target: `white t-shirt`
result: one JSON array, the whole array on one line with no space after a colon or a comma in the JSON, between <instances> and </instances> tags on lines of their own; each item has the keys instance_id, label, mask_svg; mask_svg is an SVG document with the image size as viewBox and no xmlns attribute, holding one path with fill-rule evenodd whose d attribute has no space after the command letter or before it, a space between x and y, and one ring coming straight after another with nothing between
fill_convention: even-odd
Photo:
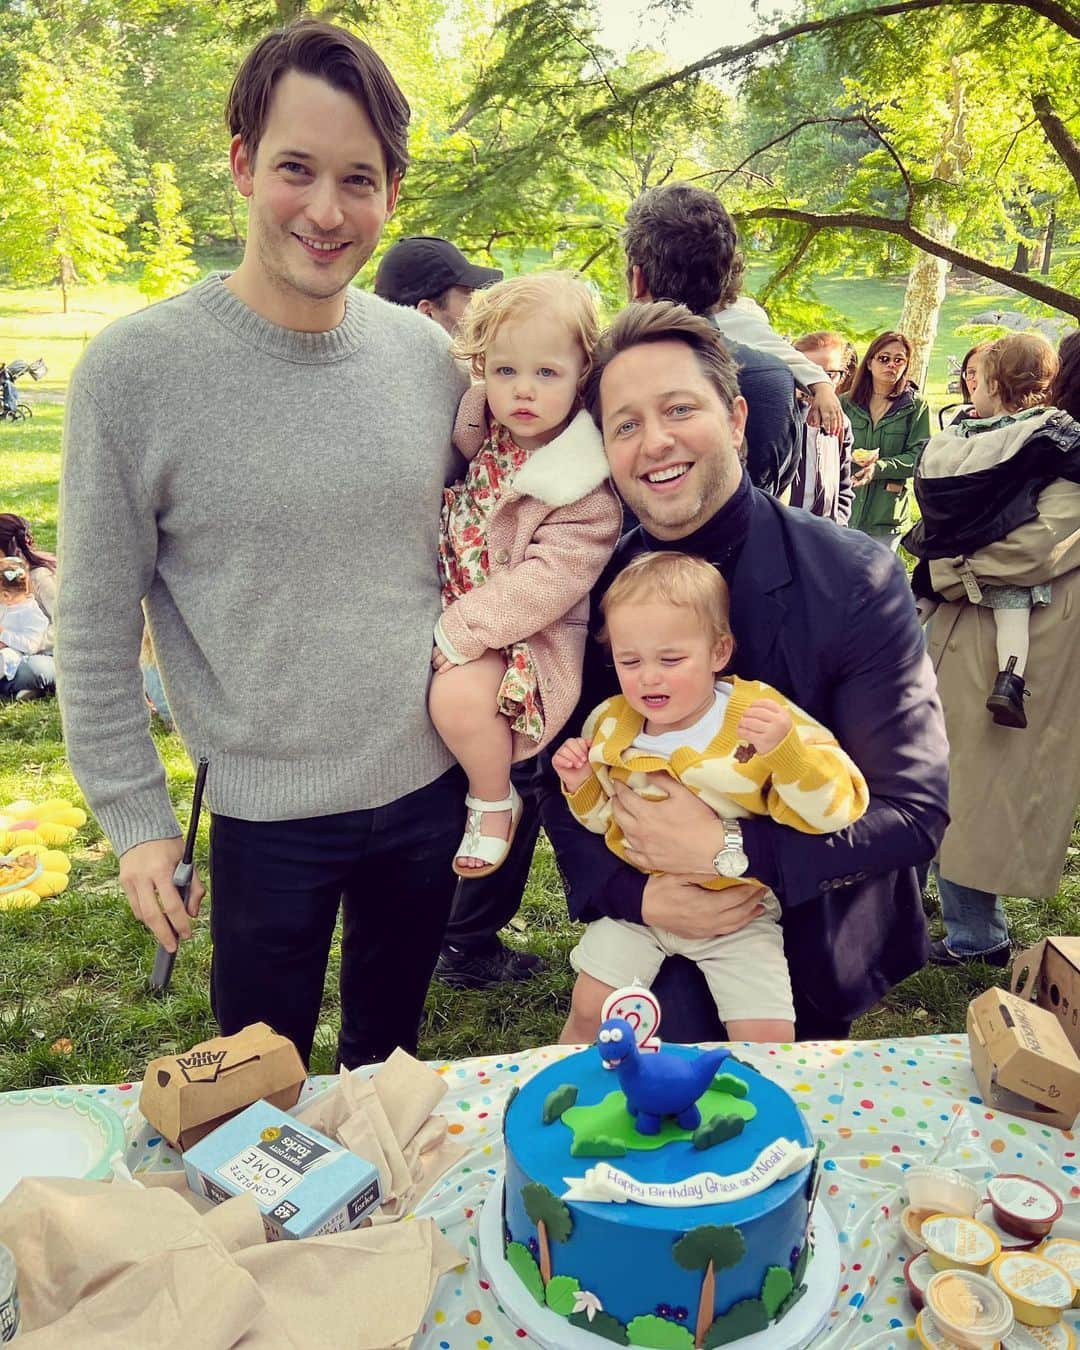
<instances>
[{"instance_id":1,"label":"white t-shirt","mask_svg":"<svg viewBox=\"0 0 1080 1350\"><path fill-rule=\"evenodd\" d=\"M721 729L733 686L726 682L720 682L715 686L713 703L700 719L689 727L677 730L668 730L654 735L641 732L632 743L632 750L669 760L676 749L686 747L702 754L716 737Z\"/></svg>"},{"instance_id":2,"label":"white t-shirt","mask_svg":"<svg viewBox=\"0 0 1080 1350\"><path fill-rule=\"evenodd\" d=\"M16 672L24 656L41 650L48 628L48 619L32 597L22 601L9 605L0 604L0 643L4 644L0 649L0 673L9 680Z\"/></svg>"}]
</instances>

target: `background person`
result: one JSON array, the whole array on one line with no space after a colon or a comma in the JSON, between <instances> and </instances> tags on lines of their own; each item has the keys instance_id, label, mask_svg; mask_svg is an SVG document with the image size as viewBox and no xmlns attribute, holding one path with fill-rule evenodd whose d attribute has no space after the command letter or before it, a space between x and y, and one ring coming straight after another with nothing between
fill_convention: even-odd
<instances>
[{"instance_id":1,"label":"background person","mask_svg":"<svg viewBox=\"0 0 1080 1350\"><path fill-rule=\"evenodd\" d=\"M437 322L452 336L456 333L462 316L474 291L502 280L502 270L471 264L450 240L433 236L412 236L396 241L383 255L376 274L374 288L376 294L393 303L413 308Z\"/></svg>"},{"instance_id":2,"label":"background person","mask_svg":"<svg viewBox=\"0 0 1080 1350\"><path fill-rule=\"evenodd\" d=\"M55 671L54 650L55 642L54 619L56 611L56 560L53 554L36 549L30 521L15 513L0 513L0 555L20 558L28 564L32 596L49 621L43 641L37 651L24 657L9 686L9 696L20 702L33 700L55 692Z\"/></svg>"},{"instance_id":3,"label":"background person","mask_svg":"<svg viewBox=\"0 0 1080 1350\"><path fill-rule=\"evenodd\" d=\"M33 598L28 564L19 557L0 557L0 699L16 698L14 680L23 661L40 650L49 626L48 619Z\"/></svg>"},{"instance_id":4,"label":"background person","mask_svg":"<svg viewBox=\"0 0 1080 1350\"><path fill-rule=\"evenodd\" d=\"M1011 958L1009 930L1001 896L1040 897L1057 895L1080 799L1080 723L1076 716L1076 691L1080 686L1080 484L1058 479L1039 492L1034 516L997 541L961 557L930 560L930 578L935 592L945 597L927 625L927 647L937 673L950 745L949 823L935 867L946 935L932 944L930 958L936 964L955 965L978 961L1002 968ZM988 718L984 706L986 673L997 668L997 633L992 611L967 599L965 572L990 585L1052 586L1053 604L1031 609L1029 630L1031 699L1027 706L1028 734L1020 738ZM1080 337L1062 342L1061 365L1051 394L1054 402L1071 420L1061 430L1080 439Z\"/></svg>"},{"instance_id":5,"label":"background person","mask_svg":"<svg viewBox=\"0 0 1080 1350\"><path fill-rule=\"evenodd\" d=\"M778 496L788 490L802 454L804 415L796 396L795 374L773 348L774 343L788 346L764 324L732 308L739 297L743 267L734 223L715 194L688 184L674 183L650 190L638 197L628 210L622 236L627 265L628 298L633 302L671 300L706 318L716 327L738 367L739 389L748 406L745 460L751 481L764 491ZM808 378L828 384L802 355L794 354ZM766 343L766 349L756 346L743 334L748 330Z\"/></svg>"},{"instance_id":6,"label":"background person","mask_svg":"<svg viewBox=\"0 0 1080 1350\"><path fill-rule=\"evenodd\" d=\"M910 487L920 452L929 435L929 410L907 375L913 350L908 339L900 332L888 331L873 339L857 370L850 391L841 402L850 421L854 440L852 452L854 497L849 526L884 542L894 553L911 522L912 497Z\"/></svg>"},{"instance_id":7,"label":"background person","mask_svg":"<svg viewBox=\"0 0 1080 1350\"><path fill-rule=\"evenodd\" d=\"M666 801L644 801L619 784L612 811L647 878L610 853L601 838L579 829L552 778L545 781L543 816L563 873L571 916L586 922L604 916L658 926L687 937L712 937L736 931L759 913L760 888L742 885L718 893L699 884L707 876L752 877L769 886L780 900L799 1036L809 1038L845 1037L853 1018L926 960L928 941L916 868L933 856L946 824L947 748L937 694L906 574L897 560L856 532L836 529L806 512L791 510L752 486L739 459L746 407L738 392L735 367L713 326L678 305L656 303L627 307L600 339L584 399L601 424L614 484L642 523L623 537L595 595L638 553L676 549L704 558L721 572L730 587L735 674L766 681L831 730L870 786L870 805L860 821L830 836L804 835L764 818L720 821L693 793L665 777ZM654 986L663 1005L666 1037L691 1042L722 1035L712 1000L696 968L681 958L668 958ZM594 625L587 651L577 723L617 685Z\"/></svg>"},{"instance_id":8,"label":"background person","mask_svg":"<svg viewBox=\"0 0 1080 1350\"><path fill-rule=\"evenodd\" d=\"M90 342L69 388L61 494L58 684L71 769L120 859L120 878L134 913L169 950L188 937L204 891L196 878L187 912L171 880L183 844L140 694L139 652L144 602L177 727L192 758L209 757L212 1006L224 1034L267 1021L310 1059L337 915L342 909L340 1062L346 1066L382 1061L398 1046L415 1049L423 1003L454 890L450 864L462 829L461 776L426 715L432 629L440 609L436 557L442 491L455 468L450 433L465 383L440 326L350 285L374 251L407 167L409 106L378 54L345 29L304 18L265 36L243 60L228 101L232 180L248 202L248 236L239 268L113 323ZM296 649L299 563L281 550L281 502L294 538L320 540L320 584L300 586L307 661L302 681L283 678L282 654ZM97 567L103 537L109 537L108 569Z\"/></svg>"},{"instance_id":9,"label":"background person","mask_svg":"<svg viewBox=\"0 0 1080 1350\"><path fill-rule=\"evenodd\" d=\"M789 502L844 527L849 521L853 497L851 452L853 439L850 420L842 413L842 428L839 435L828 434L821 426L807 424L803 452L789 495ZM839 333L823 330L804 335L795 342L794 347L822 369L837 388L848 373L848 347L854 355L854 350Z\"/></svg>"}]
</instances>

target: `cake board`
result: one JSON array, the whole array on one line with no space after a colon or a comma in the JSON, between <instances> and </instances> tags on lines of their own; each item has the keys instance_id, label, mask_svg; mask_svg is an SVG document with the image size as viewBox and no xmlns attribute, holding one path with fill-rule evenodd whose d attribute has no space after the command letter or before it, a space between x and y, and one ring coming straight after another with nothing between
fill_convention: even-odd
<instances>
[{"instance_id":1,"label":"cake board","mask_svg":"<svg viewBox=\"0 0 1080 1350\"><path fill-rule=\"evenodd\" d=\"M487 1197L478 1222L478 1249L482 1269L504 1311L544 1350L597 1350L605 1344L602 1339L569 1323L566 1318L537 1303L505 1260L502 1224L503 1179L499 1179ZM824 1327L833 1308L841 1274L840 1250L835 1227L824 1206L816 1205L813 1214L814 1255L806 1271L807 1292L781 1322L733 1343L734 1350L805 1350Z\"/></svg>"}]
</instances>

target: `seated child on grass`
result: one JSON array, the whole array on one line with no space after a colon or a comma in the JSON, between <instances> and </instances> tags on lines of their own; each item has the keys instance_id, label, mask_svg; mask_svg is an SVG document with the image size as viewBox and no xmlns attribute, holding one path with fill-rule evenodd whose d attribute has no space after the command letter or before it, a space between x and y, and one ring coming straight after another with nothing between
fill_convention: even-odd
<instances>
[{"instance_id":1,"label":"seated child on grass","mask_svg":"<svg viewBox=\"0 0 1080 1350\"><path fill-rule=\"evenodd\" d=\"M728 588L720 572L702 559L668 551L640 555L618 574L602 600L603 640L610 646L621 691L589 714L580 737L566 740L551 760L575 817L588 829L605 835L610 850L640 868L612 813L613 783L622 781L645 797L665 795L656 780L667 773L699 796L721 819L765 815L805 833L836 832L857 820L867 809L869 792L862 774L826 729L769 685L735 676L717 679L732 657ZM668 931L605 917L589 925L570 959L578 975L562 1041L583 1044L596 1036L603 1002L613 989L637 982L650 985L667 954L683 954L701 966L730 1040L785 1041L794 1037L794 1014L777 897L764 893L764 912L735 934L708 939L683 939ZM715 876L701 883L718 890L753 878Z\"/></svg>"},{"instance_id":2,"label":"seated child on grass","mask_svg":"<svg viewBox=\"0 0 1080 1350\"><path fill-rule=\"evenodd\" d=\"M18 557L0 557L0 698L14 697L11 690L13 680L25 658L40 651L48 634L49 620L33 597L29 565Z\"/></svg>"}]
</instances>

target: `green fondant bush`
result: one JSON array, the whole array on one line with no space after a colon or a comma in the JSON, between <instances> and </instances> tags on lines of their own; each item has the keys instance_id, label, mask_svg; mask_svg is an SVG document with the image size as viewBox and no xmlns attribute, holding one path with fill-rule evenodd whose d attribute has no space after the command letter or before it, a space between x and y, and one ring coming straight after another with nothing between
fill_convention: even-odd
<instances>
[{"instance_id":1,"label":"green fondant bush","mask_svg":"<svg viewBox=\"0 0 1080 1350\"><path fill-rule=\"evenodd\" d=\"M767 1270L762 1286L761 1299L770 1320L777 1316L779 1309L794 1287L791 1273L787 1268L774 1266Z\"/></svg>"},{"instance_id":2,"label":"green fondant bush","mask_svg":"<svg viewBox=\"0 0 1080 1350\"><path fill-rule=\"evenodd\" d=\"M548 1307L561 1316L568 1317L573 1310L575 1302L575 1294L580 1288L579 1281L572 1276L552 1276L546 1288L546 1300Z\"/></svg>"},{"instance_id":3,"label":"green fondant bush","mask_svg":"<svg viewBox=\"0 0 1080 1350\"><path fill-rule=\"evenodd\" d=\"M709 1328L703 1341L704 1350L711 1350L715 1347L728 1344L767 1328L769 1320L765 1306L760 1299L741 1301L715 1320Z\"/></svg>"},{"instance_id":4,"label":"green fondant bush","mask_svg":"<svg viewBox=\"0 0 1080 1350\"><path fill-rule=\"evenodd\" d=\"M635 1317L626 1328L630 1345L653 1347L657 1350L693 1350L694 1338L691 1332L685 1327L661 1317L651 1314Z\"/></svg>"},{"instance_id":5,"label":"green fondant bush","mask_svg":"<svg viewBox=\"0 0 1080 1350\"><path fill-rule=\"evenodd\" d=\"M513 1241L506 1247L506 1259L511 1268L532 1295L542 1307L545 1303L545 1291L539 1267L526 1246Z\"/></svg>"},{"instance_id":6,"label":"green fondant bush","mask_svg":"<svg viewBox=\"0 0 1080 1350\"><path fill-rule=\"evenodd\" d=\"M629 1345L626 1329L616 1318L603 1311L595 1313L592 1319L590 1319L585 1311L571 1314L568 1319L569 1323L622 1346Z\"/></svg>"}]
</instances>

